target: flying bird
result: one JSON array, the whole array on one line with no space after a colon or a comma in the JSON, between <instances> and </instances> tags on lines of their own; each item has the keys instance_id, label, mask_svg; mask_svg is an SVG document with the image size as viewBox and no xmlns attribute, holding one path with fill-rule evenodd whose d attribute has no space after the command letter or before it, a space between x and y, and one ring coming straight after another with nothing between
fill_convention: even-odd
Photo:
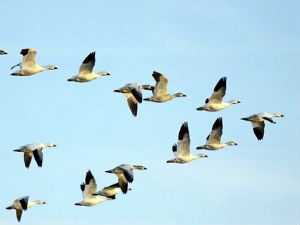
<instances>
[{"instance_id":1,"label":"flying bird","mask_svg":"<svg viewBox=\"0 0 300 225\"><path fill-rule=\"evenodd\" d=\"M224 147L237 145L238 144L232 141L224 143L221 142L221 137L223 133L223 124L222 119L220 116L214 123L212 127L211 133L207 136L206 140L207 140L206 144L201 146L197 147L197 149L216 150L224 148Z\"/></svg>"},{"instance_id":2,"label":"flying bird","mask_svg":"<svg viewBox=\"0 0 300 225\"><path fill-rule=\"evenodd\" d=\"M56 145L52 143L37 143L33 144L30 144L22 146L18 149L12 151L19 152L23 152L24 154L24 159L25 167L28 168L29 168L31 161L33 155L34 157L36 162L38 166L38 167L42 167L43 159L43 148L46 147L56 147Z\"/></svg>"},{"instance_id":3,"label":"flying bird","mask_svg":"<svg viewBox=\"0 0 300 225\"><path fill-rule=\"evenodd\" d=\"M2 50L0 50L0 55L4 55L8 53Z\"/></svg>"},{"instance_id":4,"label":"flying bird","mask_svg":"<svg viewBox=\"0 0 300 225\"><path fill-rule=\"evenodd\" d=\"M93 69L95 65L95 52L91 52L84 60L80 66L78 75L72 77L68 79L68 81L83 82L88 82L97 78L101 76L106 76L111 74L109 72L103 71L97 73L93 73Z\"/></svg>"},{"instance_id":5,"label":"flying bird","mask_svg":"<svg viewBox=\"0 0 300 225\"><path fill-rule=\"evenodd\" d=\"M107 197L113 199L115 199L115 195L121 192L121 189L119 183L114 183L116 184L113 184L109 186L105 187L100 191L93 193L93 195L99 195ZM128 187L128 191L133 189L129 188Z\"/></svg>"},{"instance_id":6,"label":"flying bird","mask_svg":"<svg viewBox=\"0 0 300 225\"><path fill-rule=\"evenodd\" d=\"M46 204L46 202L39 200L33 201L29 201L29 196L26 196L19 198L14 201L14 203L6 208L7 209L9 210L14 209L16 210L16 214L18 222L20 222L23 211L24 209L25 211L29 208L35 205L40 204Z\"/></svg>"},{"instance_id":7,"label":"flying bird","mask_svg":"<svg viewBox=\"0 0 300 225\"><path fill-rule=\"evenodd\" d=\"M82 206L93 206L105 201L110 200L112 200L112 198L100 198L97 196L93 195L93 193L95 193L97 189L97 184L90 170L86 173L85 182L80 185L81 190L83 194L83 201L81 201L77 203L75 203L75 205Z\"/></svg>"},{"instance_id":8,"label":"flying bird","mask_svg":"<svg viewBox=\"0 0 300 225\"><path fill-rule=\"evenodd\" d=\"M148 85L141 85L138 83L130 83L118 89L114 90L114 92L116 92L123 93L125 96L127 100L128 105L131 111L133 116L137 116L138 104L138 103L142 103L143 98L142 95L142 89L148 90L152 90L152 86Z\"/></svg>"},{"instance_id":9,"label":"flying bird","mask_svg":"<svg viewBox=\"0 0 300 225\"><path fill-rule=\"evenodd\" d=\"M23 55L22 63L20 63L12 67L11 69L18 66L20 67L20 70L17 71L12 73L11 75L18 76L27 76L31 75L47 70L53 70L57 69L57 67L52 65L46 66L40 66L36 63L36 59L35 58L37 54L37 51L33 49L29 48L25 49L22 49L20 53L22 55Z\"/></svg>"},{"instance_id":10,"label":"flying bird","mask_svg":"<svg viewBox=\"0 0 300 225\"><path fill-rule=\"evenodd\" d=\"M264 129L265 125L264 121L266 120L274 124L277 122L274 122L272 118L275 117L284 117L284 115L280 113L275 113L271 114L265 113L257 113L259 114L255 114L248 117L242 118L241 119L246 121L250 121L252 125L254 133L258 140L262 140L264 136Z\"/></svg>"},{"instance_id":11,"label":"flying bird","mask_svg":"<svg viewBox=\"0 0 300 225\"><path fill-rule=\"evenodd\" d=\"M128 190L128 183L129 183L133 182L134 178L133 170L137 169L140 170L146 170L147 168L143 166L137 165L122 164L122 165L116 167L110 170L105 171L105 172L110 173L114 173L118 178L118 183L124 195L125 194L126 194Z\"/></svg>"},{"instance_id":12,"label":"flying bird","mask_svg":"<svg viewBox=\"0 0 300 225\"><path fill-rule=\"evenodd\" d=\"M153 89L153 95L154 96L143 99L146 101L151 101L160 103L168 101L176 97L186 97L186 95L180 92L172 95L168 93L167 87L168 83L168 81L167 77L160 73L155 71L154 70L152 75L156 82L155 88L151 88Z\"/></svg>"},{"instance_id":13,"label":"flying bird","mask_svg":"<svg viewBox=\"0 0 300 225\"><path fill-rule=\"evenodd\" d=\"M187 122L184 122L181 127L179 132L177 144L174 144L172 148L172 150L174 154L176 157L175 159L168 160L167 163L179 163L181 164L189 162L198 158L203 158L208 157L207 155L202 153L194 155L193 156L190 152L190 137L189 133L188 124Z\"/></svg>"},{"instance_id":14,"label":"flying bird","mask_svg":"<svg viewBox=\"0 0 300 225\"><path fill-rule=\"evenodd\" d=\"M227 79L226 77L222 77L215 86L214 91L210 98L207 98L205 101L205 105L197 108L197 110L201 110L210 111L212 112L221 110L233 104L236 104L241 103L241 102L237 100L233 100L226 102L224 102L222 101L224 96L226 92L226 83Z\"/></svg>"}]
</instances>

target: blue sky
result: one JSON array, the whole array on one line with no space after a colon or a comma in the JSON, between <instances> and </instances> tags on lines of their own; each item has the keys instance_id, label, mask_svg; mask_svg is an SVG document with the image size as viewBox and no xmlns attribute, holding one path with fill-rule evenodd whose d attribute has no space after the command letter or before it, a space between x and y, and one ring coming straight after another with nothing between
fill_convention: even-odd
<instances>
[{"instance_id":1,"label":"blue sky","mask_svg":"<svg viewBox=\"0 0 300 225\"><path fill-rule=\"evenodd\" d=\"M0 49L7 51L8 55L0 56L1 133L2 137L0 165L1 190L0 205L0 224L16 224L15 212L4 210L15 198L28 194L32 200L39 199L46 201L48 205L31 208L22 215L22 224L68 225L73 224L119 224L218 225L294 225L299 224L299 23L299 1L291 1L125 1L114 2L108 1L16 1L2 2ZM116 182L116 177L103 171L123 163L146 165L148 171L135 171L135 179L131 186L133 190L125 195L118 195L116 200L102 203L96 206L87 208L73 205L82 199L79 186L90 168L97 181L99 189ZM222 141L235 141L239 145L214 152L206 152L208 158L196 160L184 165L166 165L165 160L173 158L171 147L176 141L181 124L186 120L189 124L192 153L198 153L195 148L204 143L214 121L219 116L223 117L224 130ZM183 92L188 96L160 104L147 102L141 103L136 119L131 115L124 96L112 91L130 82L138 82L144 84L155 84L151 74L154 69L169 77L169 93ZM37 61L40 65L55 64L59 69L25 77L10 77L10 67L21 61L20 49L29 47L38 50ZM223 76L227 76L227 92L223 100L239 99L242 103L214 113L195 111L210 95L216 83ZM11 151L22 145L35 142L54 142L58 147L44 150L43 168L37 168L34 161L29 170L24 168L22 155ZM96 51L95 72L103 70L109 71L112 75L82 84L66 82L68 78L76 74L83 59L92 51ZM239 119L257 112L282 112L286 117L276 119L277 124L266 124L264 141L257 141L252 131L251 124Z\"/></svg>"}]
</instances>

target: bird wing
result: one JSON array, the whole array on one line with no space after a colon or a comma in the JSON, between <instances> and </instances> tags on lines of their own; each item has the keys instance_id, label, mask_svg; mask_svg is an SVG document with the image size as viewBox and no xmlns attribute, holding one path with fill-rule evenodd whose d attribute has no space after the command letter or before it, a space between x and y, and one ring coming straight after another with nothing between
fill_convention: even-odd
<instances>
[{"instance_id":1,"label":"bird wing","mask_svg":"<svg viewBox=\"0 0 300 225\"><path fill-rule=\"evenodd\" d=\"M135 98L139 103L142 103L143 98L142 95L142 91L140 85L137 83L133 83L128 86L128 87L130 91Z\"/></svg>"},{"instance_id":2,"label":"bird wing","mask_svg":"<svg viewBox=\"0 0 300 225\"><path fill-rule=\"evenodd\" d=\"M21 220L21 218L23 210L21 209L16 209L16 216L19 223Z\"/></svg>"},{"instance_id":3,"label":"bird wing","mask_svg":"<svg viewBox=\"0 0 300 225\"><path fill-rule=\"evenodd\" d=\"M226 77L222 77L218 82L215 87L214 90L214 91L210 98L209 97L209 102L214 103L221 103L224 96L226 92L226 82L227 78Z\"/></svg>"},{"instance_id":4,"label":"bird wing","mask_svg":"<svg viewBox=\"0 0 300 225\"><path fill-rule=\"evenodd\" d=\"M168 79L162 74L155 71L154 71L152 75L154 78L156 82L156 83L154 91L155 92L155 96L161 96L167 94L168 94L167 87L168 83Z\"/></svg>"},{"instance_id":5,"label":"bird wing","mask_svg":"<svg viewBox=\"0 0 300 225\"><path fill-rule=\"evenodd\" d=\"M24 152L24 159L25 167L28 168L29 168L31 162L32 156L32 152Z\"/></svg>"},{"instance_id":6,"label":"bird wing","mask_svg":"<svg viewBox=\"0 0 300 225\"><path fill-rule=\"evenodd\" d=\"M253 129L254 133L256 136L258 140L262 140L264 135L264 130L265 124L262 120L262 122L255 122L251 121L251 122Z\"/></svg>"},{"instance_id":7,"label":"bird wing","mask_svg":"<svg viewBox=\"0 0 300 225\"><path fill-rule=\"evenodd\" d=\"M36 66L36 62L35 58L37 54L37 51L33 49L22 49L20 53L21 54L23 55L22 64L22 68L26 68L27 67L31 68Z\"/></svg>"},{"instance_id":8,"label":"bird wing","mask_svg":"<svg viewBox=\"0 0 300 225\"><path fill-rule=\"evenodd\" d=\"M134 116L138 116L137 115L138 106L136 98L131 94L133 93L124 93L125 97L126 95L128 105L131 111Z\"/></svg>"},{"instance_id":9,"label":"bird wing","mask_svg":"<svg viewBox=\"0 0 300 225\"><path fill-rule=\"evenodd\" d=\"M184 122L181 127L179 132L177 146L177 156L188 156L190 153L190 137L189 133L188 124L187 122Z\"/></svg>"},{"instance_id":10,"label":"bird wing","mask_svg":"<svg viewBox=\"0 0 300 225\"><path fill-rule=\"evenodd\" d=\"M128 165L124 164L126 165L122 165L118 167L123 171L124 176L128 182L131 182L129 183L133 182L134 178L134 176L133 172Z\"/></svg>"},{"instance_id":11,"label":"bird wing","mask_svg":"<svg viewBox=\"0 0 300 225\"><path fill-rule=\"evenodd\" d=\"M220 144L221 137L223 132L223 126L222 119L221 117L217 119L214 123L212 127L212 129L207 141L207 144Z\"/></svg>"},{"instance_id":12,"label":"bird wing","mask_svg":"<svg viewBox=\"0 0 300 225\"><path fill-rule=\"evenodd\" d=\"M95 180L90 170L86 173L85 181L84 196L84 198L95 198L95 196L93 196L93 193L95 193L97 189L97 185Z\"/></svg>"},{"instance_id":13,"label":"bird wing","mask_svg":"<svg viewBox=\"0 0 300 225\"><path fill-rule=\"evenodd\" d=\"M118 182L123 194L126 194L128 189L128 182L124 175L124 173L120 174L117 174L118 178Z\"/></svg>"},{"instance_id":14,"label":"bird wing","mask_svg":"<svg viewBox=\"0 0 300 225\"><path fill-rule=\"evenodd\" d=\"M42 167L43 159L43 153L42 148L41 148L34 150L33 153L35 160L38 166L38 167Z\"/></svg>"},{"instance_id":15,"label":"bird wing","mask_svg":"<svg viewBox=\"0 0 300 225\"><path fill-rule=\"evenodd\" d=\"M79 69L79 74L88 74L92 73L93 68L95 64L95 52L91 52L84 60L81 65Z\"/></svg>"},{"instance_id":16,"label":"bird wing","mask_svg":"<svg viewBox=\"0 0 300 225\"><path fill-rule=\"evenodd\" d=\"M27 210L29 196L24 196L22 197L21 197L15 200L14 205L19 203L21 206L23 210Z\"/></svg>"}]
</instances>

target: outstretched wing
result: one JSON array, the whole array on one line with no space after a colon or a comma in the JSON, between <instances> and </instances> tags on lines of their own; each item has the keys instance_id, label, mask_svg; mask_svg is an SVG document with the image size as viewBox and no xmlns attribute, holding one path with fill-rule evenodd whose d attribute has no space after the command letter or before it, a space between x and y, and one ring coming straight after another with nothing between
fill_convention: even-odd
<instances>
[{"instance_id":1,"label":"outstretched wing","mask_svg":"<svg viewBox=\"0 0 300 225\"><path fill-rule=\"evenodd\" d=\"M95 52L91 52L84 60L81 65L79 69L79 74L88 74L92 73L93 68L95 64Z\"/></svg>"},{"instance_id":2,"label":"outstretched wing","mask_svg":"<svg viewBox=\"0 0 300 225\"><path fill-rule=\"evenodd\" d=\"M43 159L43 153L42 148L38 149L37 149L33 151L33 154L36 162L38 166L38 167L42 167Z\"/></svg>"},{"instance_id":3,"label":"outstretched wing","mask_svg":"<svg viewBox=\"0 0 300 225\"><path fill-rule=\"evenodd\" d=\"M214 90L214 91L210 98L209 97L209 102L214 103L218 103L222 102L222 100L226 92L226 82L227 78L226 77L222 77L218 82L215 87Z\"/></svg>"},{"instance_id":4,"label":"outstretched wing","mask_svg":"<svg viewBox=\"0 0 300 225\"><path fill-rule=\"evenodd\" d=\"M154 71L153 72L152 76L153 76L156 82L156 85L154 90L155 94L155 96L161 96L167 94L168 94L167 87L168 83L168 79L162 74L158 72Z\"/></svg>"},{"instance_id":5,"label":"outstretched wing","mask_svg":"<svg viewBox=\"0 0 300 225\"><path fill-rule=\"evenodd\" d=\"M220 142L222 134L223 126L222 119L221 117L217 119L214 123L212 127L212 129L208 139L208 144L220 144Z\"/></svg>"},{"instance_id":6,"label":"outstretched wing","mask_svg":"<svg viewBox=\"0 0 300 225\"><path fill-rule=\"evenodd\" d=\"M187 122L184 122L181 127L179 133L178 137L177 150L177 156L188 156L190 153L190 137L189 133L188 124Z\"/></svg>"},{"instance_id":7,"label":"outstretched wing","mask_svg":"<svg viewBox=\"0 0 300 225\"><path fill-rule=\"evenodd\" d=\"M28 48L26 49L22 49L20 53L22 55L23 55L22 63L22 67L23 69L27 67L31 68L36 66L36 60L35 58L37 54L37 51L33 49Z\"/></svg>"}]
</instances>

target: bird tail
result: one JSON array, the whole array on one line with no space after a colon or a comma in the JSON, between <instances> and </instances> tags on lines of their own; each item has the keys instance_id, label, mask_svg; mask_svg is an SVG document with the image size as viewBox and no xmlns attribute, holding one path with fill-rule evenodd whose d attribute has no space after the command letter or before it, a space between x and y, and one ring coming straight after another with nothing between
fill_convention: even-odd
<instances>
[{"instance_id":1,"label":"bird tail","mask_svg":"<svg viewBox=\"0 0 300 225\"><path fill-rule=\"evenodd\" d=\"M200 149L204 149L204 145L200 146L199 146L195 149L199 150Z\"/></svg>"},{"instance_id":2,"label":"bird tail","mask_svg":"<svg viewBox=\"0 0 300 225\"><path fill-rule=\"evenodd\" d=\"M201 111L204 110L206 109L204 107L199 107L195 109Z\"/></svg>"}]
</instances>

